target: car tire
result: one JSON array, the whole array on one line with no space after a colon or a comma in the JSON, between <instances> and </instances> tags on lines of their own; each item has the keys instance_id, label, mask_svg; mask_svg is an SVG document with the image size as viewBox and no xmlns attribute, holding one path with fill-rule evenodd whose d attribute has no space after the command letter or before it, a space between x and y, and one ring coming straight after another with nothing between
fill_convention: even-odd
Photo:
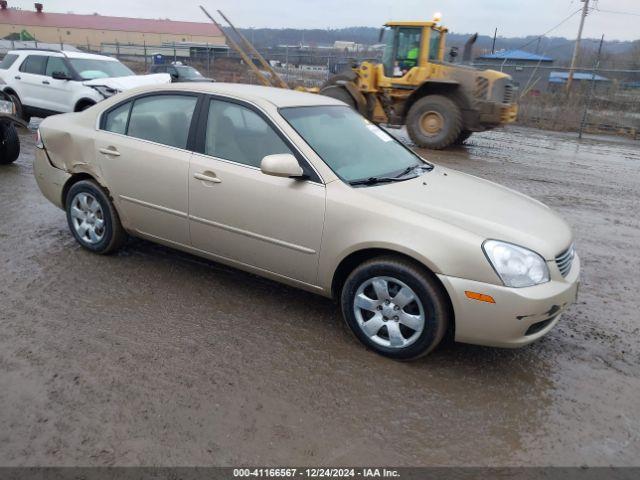
<instances>
[{"instance_id":1,"label":"car tire","mask_svg":"<svg viewBox=\"0 0 640 480\"><path fill-rule=\"evenodd\" d=\"M408 133L412 141L419 147L437 150L445 148L455 143L463 129L463 120L461 110L455 101L445 96L439 95L428 95L416 101L411 107L408 114L406 123Z\"/></svg>"},{"instance_id":2,"label":"car tire","mask_svg":"<svg viewBox=\"0 0 640 480\"><path fill-rule=\"evenodd\" d=\"M426 355L436 348L443 338L452 319L450 303L446 293L435 277L431 273L410 261L394 256L385 256L366 261L354 269L344 283L341 294L341 305L344 318L355 336L366 346L380 354L397 360L411 360Z\"/></svg>"},{"instance_id":3,"label":"car tire","mask_svg":"<svg viewBox=\"0 0 640 480\"><path fill-rule=\"evenodd\" d=\"M97 104L93 102L84 102L77 107L75 111L77 112L81 112L84 111L93 106Z\"/></svg>"},{"instance_id":4,"label":"car tire","mask_svg":"<svg viewBox=\"0 0 640 480\"><path fill-rule=\"evenodd\" d=\"M12 122L4 122L0 122L0 164L9 164L14 162L18 159L20 152L20 140L16 128Z\"/></svg>"},{"instance_id":5,"label":"car tire","mask_svg":"<svg viewBox=\"0 0 640 480\"><path fill-rule=\"evenodd\" d=\"M92 180L82 180L72 185L66 196L65 203L68 224L72 234L82 247L94 253L101 254L108 254L114 252L123 245L126 239L126 233L121 224L118 214L106 192Z\"/></svg>"}]
</instances>

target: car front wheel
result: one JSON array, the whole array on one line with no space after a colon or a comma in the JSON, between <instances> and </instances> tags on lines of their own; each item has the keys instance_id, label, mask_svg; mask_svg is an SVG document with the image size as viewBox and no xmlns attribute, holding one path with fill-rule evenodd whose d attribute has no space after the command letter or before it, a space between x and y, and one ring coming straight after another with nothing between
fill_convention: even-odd
<instances>
[{"instance_id":1,"label":"car front wheel","mask_svg":"<svg viewBox=\"0 0 640 480\"><path fill-rule=\"evenodd\" d=\"M111 201L102 188L92 181L88 180L83 180L74 184L69 190L66 197L66 209L68 224L73 235L81 246L95 253L102 254L108 254L118 249L125 242L126 234L121 224L117 213Z\"/></svg>"},{"instance_id":2,"label":"car front wheel","mask_svg":"<svg viewBox=\"0 0 640 480\"><path fill-rule=\"evenodd\" d=\"M446 294L433 276L411 262L397 257L381 257L363 263L350 274L343 287L341 298L342 311L348 325L359 340L368 347L385 356L397 359L406 360L414 359L427 354L437 347L444 335L451 320L451 311Z\"/></svg>"}]
</instances>

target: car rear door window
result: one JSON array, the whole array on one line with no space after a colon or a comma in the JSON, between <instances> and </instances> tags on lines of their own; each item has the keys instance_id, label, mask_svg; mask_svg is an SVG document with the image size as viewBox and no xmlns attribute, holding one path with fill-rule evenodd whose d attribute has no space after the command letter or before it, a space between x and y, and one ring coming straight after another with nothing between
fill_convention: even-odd
<instances>
[{"instance_id":1,"label":"car rear door window","mask_svg":"<svg viewBox=\"0 0 640 480\"><path fill-rule=\"evenodd\" d=\"M40 55L29 55L25 60L20 67L21 72L39 75L44 75L45 73L47 61L48 57Z\"/></svg>"},{"instance_id":2,"label":"car rear door window","mask_svg":"<svg viewBox=\"0 0 640 480\"><path fill-rule=\"evenodd\" d=\"M121 134L125 134L127 123L132 102L128 102L108 112L104 121L103 129L110 132Z\"/></svg>"},{"instance_id":3,"label":"car rear door window","mask_svg":"<svg viewBox=\"0 0 640 480\"><path fill-rule=\"evenodd\" d=\"M55 57L53 56L48 58L47 67L46 65L45 75L52 76L54 72L58 72L66 74L69 77L71 77L71 74L67 66L67 65L62 57Z\"/></svg>"},{"instance_id":4,"label":"car rear door window","mask_svg":"<svg viewBox=\"0 0 640 480\"><path fill-rule=\"evenodd\" d=\"M174 147L185 149L187 145L189 129L198 98L191 95L155 95L135 99L132 109L128 127L127 135L133 137L151 141Z\"/></svg>"},{"instance_id":5,"label":"car rear door window","mask_svg":"<svg viewBox=\"0 0 640 480\"><path fill-rule=\"evenodd\" d=\"M219 158L259 168L263 158L268 155L275 154L294 154L284 141L262 117L248 108L234 103L217 100L211 100L209 108L205 141L205 154Z\"/></svg>"},{"instance_id":6,"label":"car rear door window","mask_svg":"<svg viewBox=\"0 0 640 480\"><path fill-rule=\"evenodd\" d=\"M0 69L4 69L5 70L10 68L11 67L18 57L18 55L12 54L7 54L0 63Z\"/></svg>"}]
</instances>

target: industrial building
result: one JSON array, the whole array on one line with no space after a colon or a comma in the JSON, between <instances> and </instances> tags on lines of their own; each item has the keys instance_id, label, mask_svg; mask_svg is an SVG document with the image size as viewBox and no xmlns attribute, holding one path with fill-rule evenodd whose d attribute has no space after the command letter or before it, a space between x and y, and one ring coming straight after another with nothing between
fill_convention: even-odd
<instances>
[{"instance_id":1,"label":"industrial building","mask_svg":"<svg viewBox=\"0 0 640 480\"><path fill-rule=\"evenodd\" d=\"M146 19L107 16L96 14L88 15L46 12L42 3L35 3L32 11L10 8L6 0L0 0L0 39L46 42L54 44L69 44L97 49L106 44L117 45L167 45L172 43L207 45L216 48L227 49L225 39L221 31L211 23L204 23L168 20Z\"/></svg>"},{"instance_id":2,"label":"industrial building","mask_svg":"<svg viewBox=\"0 0 640 480\"><path fill-rule=\"evenodd\" d=\"M554 59L550 57L520 50L504 50L489 54L481 55L475 59L474 66L482 68L491 68L509 74L513 79L515 85L521 89L526 86L537 91L545 91L547 88L547 67L553 65Z\"/></svg>"}]
</instances>

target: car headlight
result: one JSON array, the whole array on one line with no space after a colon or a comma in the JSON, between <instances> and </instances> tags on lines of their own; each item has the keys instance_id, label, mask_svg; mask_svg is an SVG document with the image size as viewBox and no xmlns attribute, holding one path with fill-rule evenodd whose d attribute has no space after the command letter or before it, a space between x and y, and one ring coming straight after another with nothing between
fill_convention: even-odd
<instances>
[{"instance_id":1,"label":"car headlight","mask_svg":"<svg viewBox=\"0 0 640 480\"><path fill-rule=\"evenodd\" d=\"M106 99L118 93L120 91L106 86L92 86L92 89L93 88L97 91Z\"/></svg>"},{"instance_id":2,"label":"car headlight","mask_svg":"<svg viewBox=\"0 0 640 480\"><path fill-rule=\"evenodd\" d=\"M544 259L538 254L528 249L509 243L493 240L486 240L483 245L483 249L487 257L495 270L503 282L506 287L527 287L536 285L550 281L550 275L548 267Z\"/></svg>"},{"instance_id":3,"label":"car headlight","mask_svg":"<svg viewBox=\"0 0 640 480\"><path fill-rule=\"evenodd\" d=\"M12 101L0 100L0 113L8 114L10 115L14 115L15 113L15 107Z\"/></svg>"}]
</instances>

